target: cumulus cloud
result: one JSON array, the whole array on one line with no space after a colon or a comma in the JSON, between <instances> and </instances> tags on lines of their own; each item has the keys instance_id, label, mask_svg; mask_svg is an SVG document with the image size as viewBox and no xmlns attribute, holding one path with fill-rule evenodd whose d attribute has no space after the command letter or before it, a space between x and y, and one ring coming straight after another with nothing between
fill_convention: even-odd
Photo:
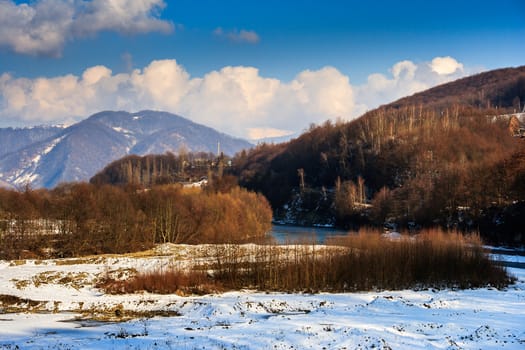
<instances>
[{"instance_id":1,"label":"cumulus cloud","mask_svg":"<svg viewBox=\"0 0 525 350\"><path fill-rule=\"evenodd\" d=\"M159 19L159 13L165 6L164 0L38 0L27 3L16 4L13 0L0 0L0 45L20 54L59 56L66 42L78 38L94 35L102 31L115 31L120 33L131 34L145 33L154 31L167 33L173 30L172 23Z\"/></svg>"},{"instance_id":2,"label":"cumulus cloud","mask_svg":"<svg viewBox=\"0 0 525 350\"><path fill-rule=\"evenodd\" d=\"M40 78L34 79L18 78L6 73L0 76L0 120L9 121L18 120L26 125L77 121L101 110L121 110L136 111L144 109L157 109L179 114L232 135L253 139L284 136L302 131L312 123L319 124L329 119L351 120L367 110L430 87L459 77L466 72L462 69L456 69L453 73L441 74L432 69L432 62L415 63L408 60L394 64L388 74L371 74L365 84L358 86L352 85L349 78L334 67L325 67L318 70L306 70L298 73L293 80L287 82L262 76L257 68L251 67L225 67L219 70L210 72L201 77L192 77L176 60L157 60L141 69L135 69L127 73L115 74L105 66L88 67L80 76L66 75L53 78Z\"/></svg>"},{"instance_id":3,"label":"cumulus cloud","mask_svg":"<svg viewBox=\"0 0 525 350\"><path fill-rule=\"evenodd\" d=\"M367 110L412 94L425 90L434 86L458 79L466 75L477 73L477 70L465 70L463 65L451 57L436 57L430 62L421 62L417 63L407 60L399 62L393 65L390 70L390 74L374 73L369 76L366 84L356 87L356 100L360 104L355 108L360 114Z\"/></svg>"},{"instance_id":4,"label":"cumulus cloud","mask_svg":"<svg viewBox=\"0 0 525 350\"><path fill-rule=\"evenodd\" d=\"M432 71L440 75L449 75L459 71L462 72L463 70L463 65L453 58L449 56L445 57L438 57L434 58L430 64Z\"/></svg>"},{"instance_id":5,"label":"cumulus cloud","mask_svg":"<svg viewBox=\"0 0 525 350\"><path fill-rule=\"evenodd\" d=\"M226 39L232 42L239 43L244 43L255 44L260 41L260 37L255 31L242 29L239 31L236 29L226 31L221 27L217 27L213 32L214 36L224 39Z\"/></svg>"},{"instance_id":6,"label":"cumulus cloud","mask_svg":"<svg viewBox=\"0 0 525 350\"><path fill-rule=\"evenodd\" d=\"M205 124L234 135L251 138L280 136L304 129L311 123L320 123L329 118L351 118L353 110L353 91L347 77L334 68L328 67L315 71L300 72L290 83L261 76L255 67L225 67L220 70L210 72L202 77L191 77L185 69L174 60L158 60L141 69L136 69L129 73L113 74L107 67L97 66L86 69L81 76L68 75L52 78L25 79L3 74L0 78L0 117L6 120L19 117L25 124L56 122L69 122L83 118L100 110L119 109L134 111L142 109L152 109L165 110L183 115L197 122Z\"/></svg>"}]
</instances>

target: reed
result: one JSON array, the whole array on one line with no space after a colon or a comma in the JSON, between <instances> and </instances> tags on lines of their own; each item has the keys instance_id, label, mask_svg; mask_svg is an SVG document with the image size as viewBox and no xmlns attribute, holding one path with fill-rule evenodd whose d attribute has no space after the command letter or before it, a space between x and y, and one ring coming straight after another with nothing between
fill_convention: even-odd
<instances>
[{"instance_id":1,"label":"reed","mask_svg":"<svg viewBox=\"0 0 525 350\"><path fill-rule=\"evenodd\" d=\"M147 292L159 294L174 294L183 295L196 294L201 295L221 291L220 283L216 282L211 283L204 272L200 271L183 271L171 268L166 270L157 270L138 274L130 279L120 280L105 278L97 284L97 287L103 289L106 293L113 294L125 294L139 292Z\"/></svg>"},{"instance_id":2,"label":"reed","mask_svg":"<svg viewBox=\"0 0 525 350\"><path fill-rule=\"evenodd\" d=\"M484 252L479 235L464 235L458 232L446 232L439 229L430 229L413 236L408 235L395 238L386 237L378 231L367 229L329 240L324 247L311 243L280 246L271 244L263 245L253 245L249 253L235 245L226 245L212 251L211 264L206 267L214 272L210 276L196 270L188 272L172 271L151 273L139 276L110 289L125 292L143 290L159 293L171 293L175 290L197 291L251 288L269 291L304 292L333 292L435 288L472 288L490 286L501 288L513 282L503 267L494 264Z\"/></svg>"}]
</instances>

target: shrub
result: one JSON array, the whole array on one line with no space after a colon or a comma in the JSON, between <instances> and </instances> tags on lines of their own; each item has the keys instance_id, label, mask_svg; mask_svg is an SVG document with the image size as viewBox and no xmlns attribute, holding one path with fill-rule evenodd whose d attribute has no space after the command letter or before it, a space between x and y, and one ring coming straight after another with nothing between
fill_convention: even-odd
<instances>
[{"instance_id":1,"label":"shrub","mask_svg":"<svg viewBox=\"0 0 525 350\"><path fill-rule=\"evenodd\" d=\"M135 187L121 187L106 185L97 186L84 183L62 185L50 191L44 190L19 192L0 189L0 259L31 257L36 258L51 257L66 257L110 253L126 253L149 249L156 243L185 243L189 244L212 243L234 243L261 240L271 228L271 209L264 196L236 187L227 188L229 192L193 190L183 190L181 186L174 185L156 186L148 190L142 190Z\"/></svg>"},{"instance_id":2,"label":"shrub","mask_svg":"<svg viewBox=\"0 0 525 350\"><path fill-rule=\"evenodd\" d=\"M393 239L382 235L376 231L367 230L332 239L326 247L313 244L301 244L281 246L271 245L218 245L210 251L210 265L204 267L213 271L212 277L197 271L185 273L178 271L141 275L105 290L121 292L143 290L160 293L172 293L178 290L197 292L212 290L251 288L262 290L283 291L332 292L339 291L394 290L410 288L470 288L488 286L503 287L513 282L504 269L494 264L483 250L482 243L478 235L465 236L457 232L444 232L438 229L431 229L414 236L404 236Z\"/></svg>"},{"instance_id":3,"label":"shrub","mask_svg":"<svg viewBox=\"0 0 525 350\"><path fill-rule=\"evenodd\" d=\"M133 293L143 291L160 294L177 294L181 295L192 294L205 294L219 290L219 283L210 283L206 273L198 271L183 271L175 269L169 269L167 270L159 270L145 273L141 273L130 279L126 280L117 280L109 278L105 278L97 284L97 287L102 289L111 294L118 294Z\"/></svg>"}]
</instances>

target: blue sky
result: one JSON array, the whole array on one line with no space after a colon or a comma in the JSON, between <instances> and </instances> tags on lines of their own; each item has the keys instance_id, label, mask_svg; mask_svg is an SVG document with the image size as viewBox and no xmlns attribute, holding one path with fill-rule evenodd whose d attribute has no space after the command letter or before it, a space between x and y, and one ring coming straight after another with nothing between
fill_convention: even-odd
<instances>
[{"instance_id":1,"label":"blue sky","mask_svg":"<svg viewBox=\"0 0 525 350\"><path fill-rule=\"evenodd\" d=\"M165 109L238 136L251 138L299 132L312 122L317 123L333 118L351 119L370 108L431 86L484 70L525 64L525 2L521 0L483 1L311 1L115 0L46 0L22 1L0 0L0 126L77 121L100 109Z\"/></svg>"}]
</instances>

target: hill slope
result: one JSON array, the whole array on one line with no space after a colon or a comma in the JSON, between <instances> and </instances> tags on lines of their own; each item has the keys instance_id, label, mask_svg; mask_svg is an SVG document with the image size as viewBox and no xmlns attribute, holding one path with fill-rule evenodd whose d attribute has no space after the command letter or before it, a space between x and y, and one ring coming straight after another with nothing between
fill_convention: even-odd
<instances>
[{"instance_id":1,"label":"hill slope","mask_svg":"<svg viewBox=\"0 0 525 350\"><path fill-rule=\"evenodd\" d=\"M525 98L525 66L514 68L504 68L478 74L435 87L413 95L405 97L385 106L385 107L398 108L409 105L418 106L422 105L428 108L447 108L454 104L479 108L500 108L514 110L518 111L523 109Z\"/></svg>"},{"instance_id":2,"label":"hill slope","mask_svg":"<svg viewBox=\"0 0 525 350\"><path fill-rule=\"evenodd\" d=\"M64 127L46 126L36 126L38 127L26 128L4 128L0 129L0 157L19 150L32 144L52 137L62 131Z\"/></svg>"},{"instance_id":3,"label":"hill slope","mask_svg":"<svg viewBox=\"0 0 525 350\"><path fill-rule=\"evenodd\" d=\"M513 110L515 101L525 101L525 90L519 88L525 80L525 67L488 72L446 84L378 108L351 122L334 124L330 122L312 129L286 144L262 145L235 158L236 172L242 185L265 194L272 205L275 219L284 222L307 225L316 224L328 224L350 228L363 224L381 225L386 222L407 227L441 225L473 229L494 218L482 217L495 207L494 216L524 200L525 194L517 179L523 179L520 168L511 166L525 143L509 133L509 116L495 117ZM471 98L473 91L483 91L485 96L508 96L501 99L497 109L479 108ZM519 228L509 234L509 240L524 239Z\"/></svg>"},{"instance_id":4,"label":"hill slope","mask_svg":"<svg viewBox=\"0 0 525 350\"><path fill-rule=\"evenodd\" d=\"M87 180L110 162L129 154L140 154L172 152L176 153L180 150L191 151L216 152L218 141L223 152L231 154L252 146L248 142L225 135L205 126L197 124L179 116L164 112L146 111L135 113L106 111L94 115L85 120L64 129L56 130L45 137L36 138L36 142L26 144L19 148L13 147L11 152L0 156L0 180L16 186L22 186L29 184L34 187L53 187L62 182ZM3 129L3 134L10 135L10 129Z\"/></svg>"}]
</instances>

